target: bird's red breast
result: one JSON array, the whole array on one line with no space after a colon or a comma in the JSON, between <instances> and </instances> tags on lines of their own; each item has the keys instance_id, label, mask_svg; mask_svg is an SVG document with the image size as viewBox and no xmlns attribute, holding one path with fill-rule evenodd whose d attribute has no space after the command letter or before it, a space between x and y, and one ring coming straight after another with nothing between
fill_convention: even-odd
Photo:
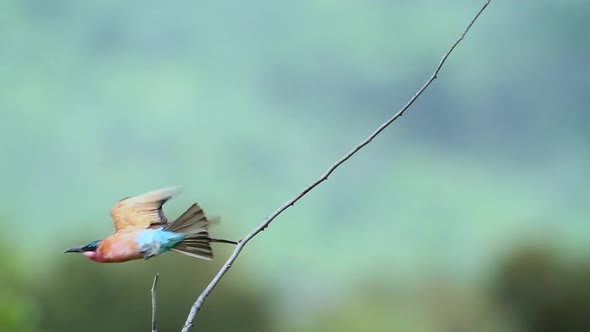
<instances>
[{"instance_id":1,"label":"bird's red breast","mask_svg":"<svg viewBox=\"0 0 590 332\"><path fill-rule=\"evenodd\" d=\"M108 237L101 242L94 256L89 258L99 262L122 262L130 260L144 258L140 253L137 241L138 236L137 232L125 232L123 233L116 233Z\"/></svg>"}]
</instances>

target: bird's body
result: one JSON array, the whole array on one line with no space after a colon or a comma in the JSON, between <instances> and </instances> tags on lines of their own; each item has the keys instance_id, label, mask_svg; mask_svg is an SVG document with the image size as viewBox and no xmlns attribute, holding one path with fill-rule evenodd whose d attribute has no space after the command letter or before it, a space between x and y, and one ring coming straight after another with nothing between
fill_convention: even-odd
<instances>
[{"instance_id":1,"label":"bird's body","mask_svg":"<svg viewBox=\"0 0 590 332\"><path fill-rule=\"evenodd\" d=\"M137 230L127 232L115 233L101 241L100 244L95 252L88 252L87 256L91 259L98 262L122 262L136 259L152 257L163 253L171 249L186 238L184 234L165 231L161 228L157 229Z\"/></svg>"},{"instance_id":2,"label":"bird's body","mask_svg":"<svg viewBox=\"0 0 590 332\"><path fill-rule=\"evenodd\" d=\"M176 251L191 256L206 259L213 259L210 242L236 243L232 241L215 239L210 238L208 232L209 221L198 204L194 204L184 213L173 222L168 222L162 210L162 205L180 190L176 187L158 190L134 197L127 198L120 201L111 209L111 214L115 222L115 232L104 240L94 241L86 246L71 248L65 252L80 252L90 259L97 262L123 262L138 259L147 259L164 253L170 250Z\"/></svg>"},{"instance_id":3,"label":"bird's body","mask_svg":"<svg viewBox=\"0 0 590 332\"><path fill-rule=\"evenodd\" d=\"M122 262L130 260L142 258L140 250L140 246L137 240L143 231L134 231L136 232L120 233L115 233L101 241L96 251L92 252L93 251L84 252L84 255L93 260L99 262Z\"/></svg>"}]
</instances>

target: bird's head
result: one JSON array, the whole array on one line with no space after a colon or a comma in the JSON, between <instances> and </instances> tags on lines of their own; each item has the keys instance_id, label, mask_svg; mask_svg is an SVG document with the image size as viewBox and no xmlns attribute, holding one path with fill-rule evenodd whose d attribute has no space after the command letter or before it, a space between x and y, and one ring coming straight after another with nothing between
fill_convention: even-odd
<instances>
[{"instance_id":1,"label":"bird's head","mask_svg":"<svg viewBox=\"0 0 590 332\"><path fill-rule=\"evenodd\" d=\"M86 245L78 247L73 247L68 249L64 251L64 253L68 253L73 252L81 253L86 257L87 257L92 260L95 260L96 256L96 252L101 242L101 240L95 240Z\"/></svg>"}]
</instances>

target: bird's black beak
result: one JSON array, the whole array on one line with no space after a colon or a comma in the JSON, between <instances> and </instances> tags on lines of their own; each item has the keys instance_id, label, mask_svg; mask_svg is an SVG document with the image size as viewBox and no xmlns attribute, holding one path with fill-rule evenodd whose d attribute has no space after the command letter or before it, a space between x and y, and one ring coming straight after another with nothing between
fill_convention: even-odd
<instances>
[{"instance_id":1,"label":"bird's black beak","mask_svg":"<svg viewBox=\"0 0 590 332\"><path fill-rule=\"evenodd\" d=\"M79 252L77 253L84 252L83 247L73 247L71 248L70 248L64 251L64 253Z\"/></svg>"}]
</instances>

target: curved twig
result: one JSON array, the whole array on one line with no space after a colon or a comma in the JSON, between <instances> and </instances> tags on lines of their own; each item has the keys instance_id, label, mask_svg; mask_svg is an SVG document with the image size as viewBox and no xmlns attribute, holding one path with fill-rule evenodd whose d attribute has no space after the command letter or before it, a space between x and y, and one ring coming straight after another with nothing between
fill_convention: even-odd
<instances>
[{"instance_id":1,"label":"curved twig","mask_svg":"<svg viewBox=\"0 0 590 332\"><path fill-rule=\"evenodd\" d=\"M328 179L335 169L345 162L360 150L367 145L388 126L403 115L406 110L411 106L430 85L436 78L441 69L450 55L457 46L464 38L480 15L488 6L491 0L487 0L483 6L477 13L467 26L461 35L444 55L433 73L425 83L415 94L404 107L403 107L394 115L380 126L364 140L331 166L328 169L322 176L278 209L261 224L243 238L241 239L231 255L209 284L193 304L181 332L187 332L192 327L194 318L208 296L231 267L247 243L258 234L264 230L274 219L321 183Z\"/></svg>"}]
</instances>

